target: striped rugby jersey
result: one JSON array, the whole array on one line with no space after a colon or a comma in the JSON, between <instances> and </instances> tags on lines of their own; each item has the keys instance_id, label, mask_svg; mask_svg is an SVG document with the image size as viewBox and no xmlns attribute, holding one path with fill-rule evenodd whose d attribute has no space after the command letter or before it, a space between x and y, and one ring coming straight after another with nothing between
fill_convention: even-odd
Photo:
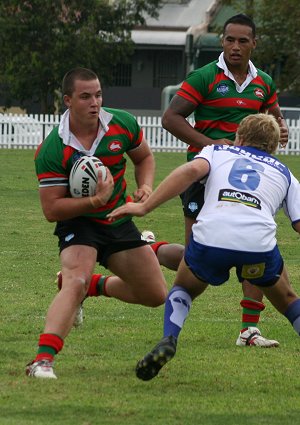
<instances>
[{"instance_id":1,"label":"striped rugby jersey","mask_svg":"<svg viewBox=\"0 0 300 425\"><path fill-rule=\"evenodd\" d=\"M93 155L99 158L109 169L114 179L114 190L110 199L106 205L98 209L94 212L83 215L104 224L115 226L130 219L131 218L127 216L113 222L109 222L105 217L109 212L125 203L127 198L126 191L126 182L124 176L126 168L126 162L125 153L139 146L143 138L143 133L134 116L125 111L111 108L101 108L105 111L112 115L111 119L108 124L108 130L100 141ZM62 138L59 135L59 127L55 127L38 148L35 157L35 166L40 188L52 186L69 186L69 175L72 167L75 161L86 154L77 150L73 147L64 143Z\"/></svg>"},{"instance_id":2,"label":"striped rugby jersey","mask_svg":"<svg viewBox=\"0 0 300 425\"><path fill-rule=\"evenodd\" d=\"M257 76L247 86L241 93L238 92L234 81L225 75L224 70L217 66L218 59L204 66L191 72L187 77L176 94L182 97L195 105L194 117L195 119L195 129L213 140L224 138L234 141L237 128L242 119L248 115L266 111L278 106L278 101L275 84L270 76L257 68ZM187 156L188 160L191 160L199 150L189 145Z\"/></svg>"}]
</instances>

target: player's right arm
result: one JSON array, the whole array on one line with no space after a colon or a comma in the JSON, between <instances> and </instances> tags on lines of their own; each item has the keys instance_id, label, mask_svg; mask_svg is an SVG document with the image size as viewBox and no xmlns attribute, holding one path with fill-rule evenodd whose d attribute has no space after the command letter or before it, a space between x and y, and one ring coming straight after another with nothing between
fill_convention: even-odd
<instances>
[{"instance_id":1,"label":"player's right arm","mask_svg":"<svg viewBox=\"0 0 300 425\"><path fill-rule=\"evenodd\" d=\"M168 108L163 115L162 120L162 126L173 135L184 142L200 150L205 146L215 144L228 144L232 145L232 141L225 139L214 140L195 130L186 119L190 115L195 111L196 105L181 97L182 96L175 95L172 99Z\"/></svg>"},{"instance_id":2,"label":"player's right arm","mask_svg":"<svg viewBox=\"0 0 300 425\"><path fill-rule=\"evenodd\" d=\"M113 177L107 168L107 176L104 182L100 172L98 176L98 182L96 188L96 194L92 196L77 198L73 198L69 197L68 188L65 186L56 186L40 187L39 192L42 209L46 219L50 222L60 221L69 219L88 213L105 205L111 196L114 186Z\"/></svg>"}]
</instances>

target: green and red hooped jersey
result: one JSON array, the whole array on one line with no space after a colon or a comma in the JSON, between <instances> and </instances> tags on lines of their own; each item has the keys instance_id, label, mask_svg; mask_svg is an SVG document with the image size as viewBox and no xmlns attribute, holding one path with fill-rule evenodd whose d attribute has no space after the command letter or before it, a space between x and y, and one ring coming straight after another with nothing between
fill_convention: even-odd
<instances>
[{"instance_id":1,"label":"green and red hooped jersey","mask_svg":"<svg viewBox=\"0 0 300 425\"><path fill-rule=\"evenodd\" d=\"M234 141L236 132L239 124L243 118L249 115L270 110L278 105L278 101L275 84L270 76L257 68L257 75L241 93L237 91L234 81L225 75L224 70L217 66L217 60L191 72L182 84L177 94L195 105L196 108L194 112L195 123L194 128L208 137L214 140L224 138ZM199 149L189 146L187 154L188 162L195 156Z\"/></svg>"},{"instance_id":2,"label":"green and red hooped jersey","mask_svg":"<svg viewBox=\"0 0 300 425\"><path fill-rule=\"evenodd\" d=\"M114 179L114 190L110 199L106 205L84 216L88 217L102 224L116 226L131 219L127 216L113 222L109 222L106 218L107 214L114 209L124 204L128 198L126 192L126 181L124 177L126 169L126 162L125 153L139 146L143 138L143 133L134 116L125 111L109 108L102 108L106 111L114 115L108 125L109 129L102 138L93 156L98 157L109 169ZM56 126L38 148L35 155L35 166L40 188L51 186L64 186L69 187L69 176L72 166L77 159L84 154L72 147L64 144L58 133L58 128Z\"/></svg>"}]
</instances>

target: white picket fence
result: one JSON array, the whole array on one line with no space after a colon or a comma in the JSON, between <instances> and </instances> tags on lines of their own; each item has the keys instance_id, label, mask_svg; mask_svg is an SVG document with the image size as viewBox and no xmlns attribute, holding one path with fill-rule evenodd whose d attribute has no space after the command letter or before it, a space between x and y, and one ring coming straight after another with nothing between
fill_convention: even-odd
<instances>
[{"instance_id":1,"label":"white picket fence","mask_svg":"<svg viewBox=\"0 0 300 425\"><path fill-rule=\"evenodd\" d=\"M59 122L60 115L29 115L7 114L0 114L0 148L15 149L35 149L39 144ZM143 129L146 139L153 151L165 151L182 152L186 151L187 145L162 128L161 123L161 117L149 116L137 116L137 120ZM289 127L289 145L284 149L280 149L277 153L286 154L300 155L300 109L292 108L282 108L282 112L292 112L299 118L295 119L285 119Z\"/></svg>"}]
</instances>

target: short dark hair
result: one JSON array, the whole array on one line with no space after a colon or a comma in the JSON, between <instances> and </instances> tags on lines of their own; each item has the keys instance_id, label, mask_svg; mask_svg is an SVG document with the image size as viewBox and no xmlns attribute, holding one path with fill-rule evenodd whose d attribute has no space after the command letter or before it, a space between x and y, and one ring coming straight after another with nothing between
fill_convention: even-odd
<instances>
[{"instance_id":1,"label":"short dark hair","mask_svg":"<svg viewBox=\"0 0 300 425\"><path fill-rule=\"evenodd\" d=\"M256 35L256 26L252 19L252 18L245 14L237 14L228 19L225 23L223 27L223 34L225 33L226 27L230 24L238 24L247 26L251 28L252 30L253 36L255 39Z\"/></svg>"},{"instance_id":2,"label":"short dark hair","mask_svg":"<svg viewBox=\"0 0 300 425\"><path fill-rule=\"evenodd\" d=\"M71 96L74 90L74 84L75 80L80 80L87 81L99 79L95 72L89 69L85 68L78 67L72 69L67 72L63 78L62 85L62 94L65 95Z\"/></svg>"}]
</instances>

